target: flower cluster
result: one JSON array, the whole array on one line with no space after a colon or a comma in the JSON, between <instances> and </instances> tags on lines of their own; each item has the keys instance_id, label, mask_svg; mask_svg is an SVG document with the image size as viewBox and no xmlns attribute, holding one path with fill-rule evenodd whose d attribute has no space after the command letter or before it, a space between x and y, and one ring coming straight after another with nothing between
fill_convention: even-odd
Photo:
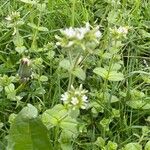
<instances>
[{"instance_id":1,"label":"flower cluster","mask_svg":"<svg viewBox=\"0 0 150 150\"><path fill-rule=\"evenodd\" d=\"M74 45L75 44L79 43L79 41L87 40L88 41L94 41L98 43L101 36L101 32L99 30L99 26L95 26L97 27L91 29L91 27L89 23L87 22L85 26L86 27L76 28L70 27L63 30L62 28L60 31L63 36L64 37L61 37L57 35L54 37L59 41L56 44L56 45L64 47L70 47Z\"/></svg>"},{"instance_id":2,"label":"flower cluster","mask_svg":"<svg viewBox=\"0 0 150 150\"><path fill-rule=\"evenodd\" d=\"M17 31L19 26L23 25L24 23L22 19L20 17L20 12L12 12L11 14L4 18L7 20L7 27L9 28L13 28L14 30L12 34L13 35L14 35L19 31Z\"/></svg>"},{"instance_id":3,"label":"flower cluster","mask_svg":"<svg viewBox=\"0 0 150 150\"><path fill-rule=\"evenodd\" d=\"M7 21L12 21L20 19L20 12L13 12L5 18Z\"/></svg>"},{"instance_id":4,"label":"flower cluster","mask_svg":"<svg viewBox=\"0 0 150 150\"><path fill-rule=\"evenodd\" d=\"M86 99L88 99L86 95L85 95L88 91L83 89L81 84L80 87L76 89L72 86L71 85L71 89L67 92L65 92L65 93L61 95L61 99L65 105L71 106L73 109L79 108L84 109L88 108L87 107L88 100Z\"/></svg>"},{"instance_id":5,"label":"flower cluster","mask_svg":"<svg viewBox=\"0 0 150 150\"><path fill-rule=\"evenodd\" d=\"M110 28L111 33L117 37L118 38L122 37L126 37L126 36L128 33L129 27L124 27L120 26L119 28L111 29Z\"/></svg>"}]
</instances>

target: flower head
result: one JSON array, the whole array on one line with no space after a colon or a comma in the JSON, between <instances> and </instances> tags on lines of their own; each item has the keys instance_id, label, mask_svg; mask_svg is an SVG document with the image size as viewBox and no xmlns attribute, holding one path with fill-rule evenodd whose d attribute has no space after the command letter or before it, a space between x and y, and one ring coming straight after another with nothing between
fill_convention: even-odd
<instances>
[{"instance_id":1,"label":"flower head","mask_svg":"<svg viewBox=\"0 0 150 150\"><path fill-rule=\"evenodd\" d=\"M65 92L65 93L61 95L61 99L63 102L65 104L73 108L74 109L78 108L85 109L87 108L88 98L85 94L87 93L87 90L85 90L81 87L83 86L81 84L80 87L75 89L72 85L71 88L68 92Z\"/></svg>"},{"instance_id":2,"label":"flower head","mask_svg":"<svg viewBox=\"0 0 150 150\"><path fill-rule=\"evenodd\" d=\"M110 29L110 32L114 35L115 35L116 38L126 37L126 36L128 33L129 27L125 26L127 27L120 26L119 28Z\"/></svg>"},{"instance_id":3,"label":"flower head","mask_svg":"<svg viewBox=\"0 0 150 150\"><path fill-rule=\"evenodd\" d=\"M80 43L84 42L89 41L87 42L92 41L90 42L94 41L98 41L98 40L101 36L101 32L99 30L99 26L94 27L92 28L90 24L87 22L84 27L76 28L70 27L65 29L61 29L60 31L63 37L61 37L57 35L54 37L59 41L55 44L58 46L58 45L62 47L70 47L76 44L82 42Z\"/></svg>"}]
</instances>

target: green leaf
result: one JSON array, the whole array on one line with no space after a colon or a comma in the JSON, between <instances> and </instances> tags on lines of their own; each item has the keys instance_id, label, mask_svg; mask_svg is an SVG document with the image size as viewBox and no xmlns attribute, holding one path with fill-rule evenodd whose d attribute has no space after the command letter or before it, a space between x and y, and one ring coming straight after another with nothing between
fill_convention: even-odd
<instances>
[{"instance_id":1,"label":"green leaf","mask_svg":"<svg viewBox=\"0 0 150 150\"><path fill-rule=\"evenodd\" d=\"M127 101L126 104L132 108L135 109L141 109L145 110L148 109L146 110L150 109L150 103L148 103L143 100L130 100L132 101Z\"/></svg>"},{"instance_id":2,"label":"green leaf","mask_svg":"<svg viewBox=\"0 0 150 150\"><path fill-rule=\"evenodd\" d=\"M108 118L104 118L100 121L100 125L107 131L109 131L109 125L112 121L113 120Z\"/></svg>"},{"instance_id":3,"label":"green leaf","mask_svg":"<svg viewBox=\"0 0 150 150\"><path fill-rule=\"evenodd\" d=\"M38 95L44 95L46 92L44 88L43 87L39 87L35 89L37 90L33 93L37 96Z\"/></svg>"},{"instance_id":4,"label":"green leaf","mask_svg":"<svg viewBox=\"0 0 150 150\"><path fill-rule=\"evenodd\" d=\"M70 60L64 59L61 61L60 60L59 66L67 70L70 70L71 69L71 65L69 61Z\"/></svg>"},{"instance_id":5,"label":"green leaf","mask_svg":"<svg viewBox=\"0 0 150 150\"><path fill-rule=\"evenodd\" d=\"M77 121L69 116L66 117L61 121L60 126L63 130L70 133L70 135L76 135L77 133Z\"/></svg>"},{"instance_id":6,"label":"green leaf","mask_svg":"<svg viewBox=\"0 0 150 150\"><path fill-rule=\"evenodd\" d=\"M33 23L28 23L27 25L34 29L38 30L38 27Z\"/></svg>"},{"instance_id":7,"label":"green leaf","mask_svg":"<svg viewBox=\"0 0 150 150\"><path fill-rule=\"evenodd\" d=\"M105 141L102 137L98 137L96 141L95 142L95 143L98 147L103 148L105 145Z\"/></svg>"},{"instance_id":8,"label":"green leaf","mask_svg":"<svg viewBox=\"0 0 150 150\"><path fill-rule=\"evenodd\" d=\"M60 136L59 142L61 146L62 150L73 150L71 140L69 140L73 137L69 137L71 136L67 134L69 133L63 131Z\"/></svg>"},{"instance_id":9,"label":"green leaf","mask_svg":"<svg viewBox=\"0 0 150 150\"><path fill-rule=\"evenodd\" d=\"M26 49L26 47L24 46L19 46L14 49L20 54L22 54Z\"/></svg>"},{"instance_id":10,"label":"green leaf","mask_svg":"<svg viewBox=\"0 0 150 150\"><path fill-rule=\"evenodd\" d=\"M142 150L142 146L138 143L130 143L126 145L125 146L124 150Z\"/></svg>"},{"instance_id":11,"label":"green leaf","mask_svg":"<svg viewBox=\"0 0 150 150\"><path fill-rule=\"evenodd\" d=\"M60 125L59 124L59 120L61 120L68 115L67 111L63 105L59 104L55 106L51 109L46 110L42 115L42 119L43 123L47 126L48 129L54 126Z\"/></svg>"},{"instance_id":12,"label":"green leaf","mask_svg":"<svg viewBox=\"0 0 150 150\"><path fill-rule=\"evenodd\" d=\"M115 71L110 71L110 72L108 76L108 80L113 81L120 81L124 79L124 75L122 73L118 73Z\"/></svg>"},{"instance_id":13,"label":"green leaf","mask_svg":"<svg viewBox=\"0 0 150 150\"><path fill-rule=\"evenodd\" d=\"M117 150L118 145L117 147L117 145L118 144L111 141L108 141L108 143L106 147L107 147L107 150Z\"/></svg>"},{"instance_id":14,"label":"green leaf","mask_svg":"<svg viewBox=\"0 0 150 150\"><path fill-rule=\"evenodd\" d=\"M23 46L24 41L23 43L23 37L18 34L14 37L13 42L16 47L20 47Z\"/></svg>"},{"instance_id":15,"label":"green leaf","mask_svg":"<svg viewBox=\"0 0 150 150\"><path fill-rule=\"evenodd\" d=\"M150 150L150 139L146 144L144 150Z\"/></svg>"},{"instance_id":16,"label":"green leaf","mask_svg":"<svg viewBox=\"0 0 150 150\"><path fill-rule=\"evenodd\" d=\"M48 81L48 77L43 75L39 77L41 78L39 79L41 82L45 82Z\"/></svg>"},{"instance_id":17,"label":"green leaf","mask_svg":"<svg viewBox=\"0 0 150 150\"><path fill-rule=\"evenodd\" d=\"M15 91L15 87L14 84L10 83L12 84L10 84L7 86L5 86L5 92L9 94L10 93L14 92Z\"/></svg>"},{"instance_id":18,"label":"green leaf","mask_svg":"<svg viewBox=\"0 0 150 150\"><path fill-rule=\"evenodd\" d=\"M16 100L16 93L14 84L10 83L12 84L10 84L7 86L5 86L5 91L8 99L12 100Z\"/></svg>"},{"instance_id":19,"label":"green leaf","mask_svg":"<svg viewBox=\"0 0 150 150\"><path fill-rule=\"evenodd\" d=\"M51 150L52 148L49 141L48 132L46 128L38 117L38 113L36 108L30 104L27 104L29 105L21 110L21 111L15 118L11 125L9 132L8 139L8 143L7 150L43 150Z\"/></svg>"},{"instance_id":20,"label":"green leaf","mask_svg":"<svg viewBox=\"0 0 150 150\"><path fill-rule=\"evenodd\" d=\"M71 73L80 79L83 80L85 80L86 76L85 72L82 68L78 67L76 67L74 71Z\"/></svg>"},{"instance_id":21,"label":"green leaf","mask_svg":"<svg viewBox=\"0 0 150 150\"><path fill-rule=\"evenodd\" d=\"M71 134L76 134L77 132L77 121L69 116L67 109L63 106L63 105L59 104L55 106L51 109L45 111L42 115L42 119L43 123L48 127L46 128L51 128L55 126L57 126L61 128L66 132L69 132Z\"/></svg>"},{"instance_id":22,"label":"green leaf","mask_svg":"<svg viewBox=\"0 0 150 150\"><path fill-rule=\"evenodd\" d=\"M98 67L94 69L93 72L96 73L96 74L101 76L101 77L110 81L120 81L124 79L124 77L122 73L118 73L117 71L108 71L106 68Z\"/></svg>"},{"instance_id":23,"label":"green leaf","mask_svg":"<svg viewBox=\"0 0 150 150\"><path fill-rule=\"evenodd\" d=\"M45 32L50 31L45 27L38 27L38 30L41 31Z\"/></svg>"},{"instance_id":24,"label":"green leaf","mask_svg":"<svg viewBox=\"0 0 150 150\"><path fill-rule=\"evenodd\" d=\"M98 67L94 69L93 72L105 79L108 78L108 72L105 68L99 67Z\"/></svg>"}]
</instances>

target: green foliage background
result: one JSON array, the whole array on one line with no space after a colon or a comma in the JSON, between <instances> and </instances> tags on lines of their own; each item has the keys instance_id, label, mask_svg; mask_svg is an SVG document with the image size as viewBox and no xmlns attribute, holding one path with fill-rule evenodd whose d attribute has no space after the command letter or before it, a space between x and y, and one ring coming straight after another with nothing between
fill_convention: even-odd
<instances>
[{"instance_id":1,"label":"green foliage background","mask_svg":"<svg viewBox=\"0 0 150 150\"><path fill-rule=\"evenodd\" d=\"M29 103L33 105L38 111L40 115L37 115L37 119L41 120L41 115L47 110L55 108L60 102L61 94L67 91L69 74L59 63L67 56L64 50L60 47L55 46L57 41L55 36L60 34L59 30L70 26L77 27L82 27L87 21L92 25L98 24L102 33L102 37L99 44L96 48L95 53L89 56L83 64L86 77L75 75L74 83L75 87L82 83L89 92L90 109L86 110L80 111L80 115L73 121L73 126L76 126L76 121L79 122L79 131L71 141L67 139L70 135L68 132L66 133L61 125L58 130L56 123L52 129L47 129L43 127L50 134L49 141L53 141L54 149L56 145L61 144L56 148L65 149L92 149L106 149L115 150L117 144L118 148L126 150L130 146L134 150L142 150L141 145L146 150L150 149L149 142L150 138L149 134L150 116L150 10L150 4L149 0L119 0L121 1L102 0L38 0L39 6L28 4L32 1L20 0L1 0L0 5L0 97L0 149L6 149L7 141L10 125L10 114L18 114L18 120L22 109ZM109 57L111 39L108 29L121 26L129 26L130 28L126 39L122 39L124 45L121 47L116 55L122 61L120 70L124 75L124 80L118 80L115 82L107 80L103 74L103 67L110 65ZM20 61L23 57L27 57L31 59L32 65L33 78L23 84L19 79L18 73ZM18 34L13 35L14 29L5 18L13 12L20 12L20 17L21 25L16 25ZM63 140L67 134L66 144ZM69 123L71 118L67 118ZM50 119L49 124L53 124ZM11 128L9 133L13 132Z\"/></svg>"}]
</instances>

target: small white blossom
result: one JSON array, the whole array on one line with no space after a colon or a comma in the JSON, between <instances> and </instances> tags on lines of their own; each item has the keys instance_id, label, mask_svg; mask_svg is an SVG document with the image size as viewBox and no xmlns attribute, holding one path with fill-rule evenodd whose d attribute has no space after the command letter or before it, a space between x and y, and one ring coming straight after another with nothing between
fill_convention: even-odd
<instances>
[{"instance_id":1,"label":"small white blossom","mask_svg":"<svg viewBox=\"0 0 150 150\"><path fill-rule=\"evenodd\" d=\"M69 28L67 28L63 30L60 30L62 34L64 34L66 37L71 38L75 37L76 35L76 34L75 30L71 27Z\"/></svg>"},{"instance_id":2,"label":"small white blossom","mask_svg":"<svg viewBox=\"0 0 150 150\"><path fill-rule=\"evenodd\" d=\"M77 105L79 102L78 98L76 97L72 97L71 100L72 98L71 102L73 105Z\"/></svg>"},{"instance_id":3,"label":"small white blossom","mask_svg":"<svg viewBox=\"0 0 150 150\"><path fill-rule=\"evenodd\" d=\"M83 102L88 102L87 99L88 99L86 95L83 95L82 98Z\"/></svg>"},{"instance_id":4,"label":"small white blossom","mask_svg":"<svg viewBox=\"0 0 150 150\"><path fill-rule=\"evenodd\" d=\"M118 33L121 34L127 34L128 32L128 28L126 27L119 27L117 30Z\"/></svg>"},{"instance_id":5,"label":"small white blossom","mask_svg":"<svg viewBox=\"0 0 150 150\"><path fill-rule=\"evenodd\" d=\"M65 92L65 93L61 95L61 99L63 102L67 101L69 97L68 92Z\"/></svg>"},{"instance_id":6,"label":"small white blossom","mask_svg":"<svg viewBox=\"0 0 150 150\"><path fill-rule=\"evenodd\" d=\"M7 21L11 21L12 20L11 16L7 15L9 16L5 17L5 18Z\"/></svg>"},{"instance_id":7,"label":"small white blossom","mask_svg":"<svg viewBox=\"0 0 150 150\"><path fill-rule=\"evenodd\" d=\"M95 32L95 36L96 38L100 38L102 34L101 33L99 30Z\"/></svg>"},{"instance_id":8,"label":"small white blossom","mask_svg":"<svg viewBox=\"0 0 150 150\"><path fill-rule=\"evenodd\" d=\"M65 105L69 106L73 109L79 108L84 109L86 109L88 105L88 98L85 94L87 93L87 90L82 89L82 85L80 85L80 87L76 89L72 86L71 85L71 89L67 92L65 92L65 93L61 95L61 99Z\"/></svg>"}]
</instances>

